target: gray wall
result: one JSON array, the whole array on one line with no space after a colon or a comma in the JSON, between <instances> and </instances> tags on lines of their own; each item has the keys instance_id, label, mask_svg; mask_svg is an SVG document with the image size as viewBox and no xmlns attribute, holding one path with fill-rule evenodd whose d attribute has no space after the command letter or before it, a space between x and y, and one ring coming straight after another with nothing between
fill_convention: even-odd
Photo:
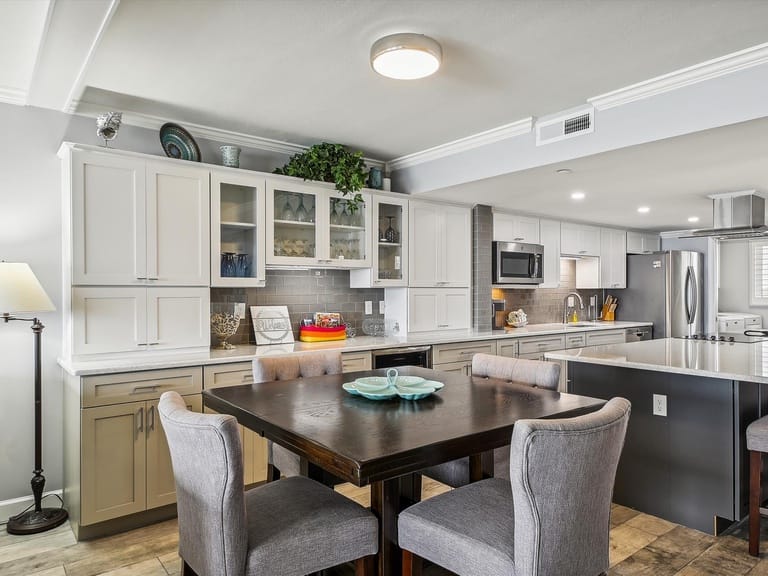
<instances>
[{"instance_id":1,"label":"gray wall","mask_svg":"<svg viewBox=\"0 0 768 576\"><path fill-rule=\"evenodd\" d=\"M62 256L61 241L61 179L60 164L56 153L63 140L96 145L102 144L95 134L95 119L36 108L0 104L0 251L0 260L28 262L59 311L39 315L45 327L42 340L43 404L43 462L48 490L60 489L62 481L62 372L55 361L61 350ZM6 325L0 324L0 353L2 401L0 405L0 501L31 495L29 484L34 466L33 367L33 339L28 323L12 322ZM164 156L156 131L124 125L110 147ZM285 162L287 156L243 149L241 168L269 171ZM220 164L219 144L199 139L203 161Z\"/></svg>"}]
</instances>

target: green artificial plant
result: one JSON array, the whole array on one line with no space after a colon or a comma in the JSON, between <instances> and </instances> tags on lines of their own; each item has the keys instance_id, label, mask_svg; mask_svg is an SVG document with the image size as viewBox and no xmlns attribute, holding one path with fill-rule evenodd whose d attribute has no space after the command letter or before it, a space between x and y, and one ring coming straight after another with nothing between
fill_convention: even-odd
<instances>
[{"instance_id":1,"label":"green artificial plant","mask_svg":"<svg viewBox=\"0 0 768 576\"><path fill-rule=\"evenodd\" d=\"M362 152L351 152L343 145L324 142L312 146L304 152L296 154L281 168L274 169L274 173L303 178L305 180L312 180L336 183L335 186L347 200L347 205L352 214L363 204L363 198L359 191L365 186L367 174Z\"/></svg>"}]
</instances>

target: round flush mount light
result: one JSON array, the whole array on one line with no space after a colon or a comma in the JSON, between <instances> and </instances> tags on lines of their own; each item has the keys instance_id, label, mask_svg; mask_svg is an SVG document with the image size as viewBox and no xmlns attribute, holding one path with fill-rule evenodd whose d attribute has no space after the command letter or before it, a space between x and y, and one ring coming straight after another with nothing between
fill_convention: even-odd
<instances>
[{"instance_id":1,"label":"round flush mount light","mask_svg":"<svg viewBox=\"0 0 768 576\"><path fill-rule=\"evenodd\" d=\"M376 41L371 48L370 59L373 69L378 73L389 78L406 80L424 78L436 72L440 67L442 56L442 50L438 42L431 38L421 34L411 33L399 33L383 37Z\"/></svg>"},{"instance_id":2,"label":"round flush mount light","mask_svg":"<svg viewBox=\"0 0 768 576\"><path fill-rule=\"evenodd\" d=\"M581 191L575 191L571 193L570 197L575 200L581 200L585 198L585 193Z\"/></svg>"},{"instance_id":3,"label":"round flush mount light","mask_svg":"<svg viewBox=\"0 0 768 576\"><path fill-rule=\"evenodd\" d=\"M694 216L687 218L688 222L694 223L699 221L699 217L695 216Z\"/></svg>"},{"instance_id":4,"label":"round flush mount light","mask_svg":"<svg viewBox=\"0 0 768 576\"><path fill-rule=\"evenodd\" d=\"M648 213L650 210L651 209L647 206L641 206L637 208L637 211L640 213Z\"/></svg>"}]
</instances>

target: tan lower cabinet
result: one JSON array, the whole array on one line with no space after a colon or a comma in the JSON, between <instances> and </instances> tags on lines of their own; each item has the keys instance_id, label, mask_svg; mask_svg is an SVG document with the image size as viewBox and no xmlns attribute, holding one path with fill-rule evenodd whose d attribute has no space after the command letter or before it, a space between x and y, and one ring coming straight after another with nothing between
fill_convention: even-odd
<instances>
[{"instance_id":1,"label":"tan lower cabinet","mask_svg":"<svg viewBox=\"0 0 768 576\"><path fill-rule=\"evenodd\" d=\"M492 340L486 341L474 341L434 345L432 348L433 369L446 372L460 373L466 375L471 375L472 363L472 357L477 353L496 354L497 346L496 341Z\"/></svg>"},{"instance_id":2,"label":"tan lower cabinet","mask_svg":"<svg viewBox=\"0 0 768 576\"><path fill-rule=\"evenodd\" d=\"M266 480L267 462L267 441L257 433L240 425L241 439L243 450L244 483L247 485ZM226 364L204 366L204 388L209 389L253 383L252 362L238 362ZM205 412L215 412L206 408Z\"/></svg>"},{"instance_id":3,"label":"tan lower cabinet","mask_svg":"<svg viewBox=\"0 0 768 576\"><path fill-rule=\"evenodd\" d=\"M346 373L347 372L364 371L372 369L372 357L370 351L365 351L361 352L348 352L342 353L342 371Z\"/></svg>"}]
</instances>

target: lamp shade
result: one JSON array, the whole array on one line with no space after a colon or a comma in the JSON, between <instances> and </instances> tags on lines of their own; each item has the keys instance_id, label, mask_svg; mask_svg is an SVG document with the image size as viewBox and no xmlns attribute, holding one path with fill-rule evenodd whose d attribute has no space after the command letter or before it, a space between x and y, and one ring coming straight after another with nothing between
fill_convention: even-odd
<instances>
[{"instance_id":1,"label":"lamp shade","mask_svg":"<svg viewBox=\"0 0 768 576\"><path fill-rule=\"evenodd\" d=\"M0 262L0 313L38 312L55 310L54 306L27 263L14 263Z\"/></svg>"},{"instance_id":2,"label":"lamp shade","mask_svg":"<svg viewBox=\"0 0 768 576\"><path fill-rule=\"evenodd\" d=\"M380 74L387 77L406 80L423 78L436 72L440 67L442 56L442 50L438 42L431 38L421 34L409 33L400 33L384 37L376 41L372 47L370 56L372 68Z\"/></svg>"}]
</instances>

